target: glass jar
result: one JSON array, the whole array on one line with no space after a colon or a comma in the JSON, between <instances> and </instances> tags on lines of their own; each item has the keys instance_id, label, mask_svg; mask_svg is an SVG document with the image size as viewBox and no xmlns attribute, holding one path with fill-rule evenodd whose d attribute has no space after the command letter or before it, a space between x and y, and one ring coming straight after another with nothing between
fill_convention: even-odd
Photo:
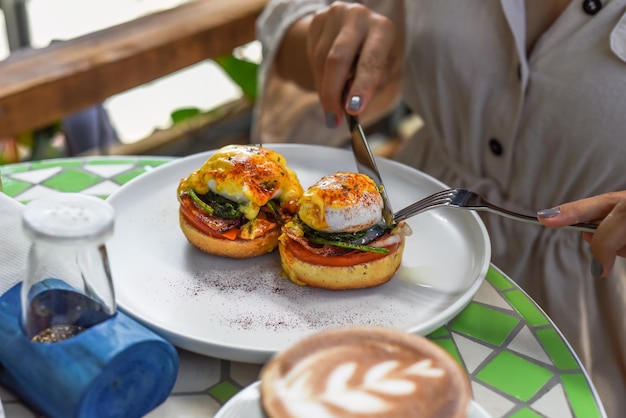
<instances>
[{"instance_id":1,"label":"glass jar","mask_svg":"<svg viewBox=\"0 0 626 418\"><path fill-rule=\"evenodd\" d=\"M21 290L22 315L21 322L23 330L32 341L49 343L68 339L116 314L116 307L113 285L104 242L112 235L114 227L114 211L111 205L97 197L71 193L59 193L31 201L26 207L23 214L23 231L32 240Z\"/></svg>"}]
</instances>

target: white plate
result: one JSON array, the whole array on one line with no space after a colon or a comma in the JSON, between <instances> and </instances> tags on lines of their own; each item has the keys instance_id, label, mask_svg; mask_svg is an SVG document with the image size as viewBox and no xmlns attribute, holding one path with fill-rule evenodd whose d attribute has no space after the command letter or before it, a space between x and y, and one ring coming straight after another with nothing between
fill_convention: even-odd
<instances>
[{"instance_id":1,"label":"white plate","mask_svg":"<svg viewBox=\"0 0 626 418\"><path fill-rule=\"evenodd\" d=\"M214 418L239 418L243 417L250 418L265 418L260 401L260 389L259 391L260 382L257 381L245 388L228 401L217 413ZM470 404L467 418L490 418L490 416L479 404L472 400Z\"/></svg>"},{"instance_id":2,"label":"white plate","mask_svg":"<svg viewBox=\"0 0 626 418\"><path fill-rule=\"evenodd\" d=\"M489 266L490 242L484 225L473 212L439 208L419 215L409 220L414 234L408 238L401 268L391 281L379 287L365 290L335 291L296 286L280 275L278 252L247 260L234 260L207 255L189 244L179 228L176 190L179 180L201 166L213 151L175 160L136 178L122 187L107 200L116 208L115 234L107 243L117 300L121 309L179 347L199 353L235 361L262 363L275 353L284 350L303 337L325 328L356 325L386 326L425 335L451 319L468 304L482 282ZM267 145L284 155L305 189L325 175L340 171L356 171L352 152L329 147L289 144ZM418 199L443 188L443 184L411 168L386 159L379 159L378 164L393 207L399 209Z\"/></svg>"}]
</instances>

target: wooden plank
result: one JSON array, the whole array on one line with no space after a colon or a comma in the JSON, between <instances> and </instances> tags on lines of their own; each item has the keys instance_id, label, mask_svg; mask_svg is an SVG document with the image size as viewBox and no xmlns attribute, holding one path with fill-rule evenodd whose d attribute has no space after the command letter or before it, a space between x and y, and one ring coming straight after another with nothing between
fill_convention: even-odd
<instances>
[{"instance_id":1,"label":"wooden plank","mask_svg":"<svg viewBox=\"0 0 626 418\"><path fill-rule=\"evenodd\" d=\"M74 112L99 102L113 95L153 80L201 61L228 53L237 47L255 39L255 22L267 0L195 0L189 3L74 39L52 44L44 49L19 51L0 63L0 137L13 135L23 131L44 126Z\"/></svg>"}]
</instances>

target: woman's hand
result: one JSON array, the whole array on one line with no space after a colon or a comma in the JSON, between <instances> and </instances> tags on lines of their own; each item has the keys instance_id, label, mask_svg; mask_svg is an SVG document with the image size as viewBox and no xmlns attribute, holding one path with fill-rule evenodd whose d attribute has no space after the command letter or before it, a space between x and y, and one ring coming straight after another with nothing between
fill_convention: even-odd
<instances>
[{"instance_id":1,"label":"woman's hand","mask_svg":"<svg viewBox=\"0 0 626 418\"><path fill-rule=\"evenodd\" d=\"M349 113L357 115L367 106L379 85L386 80L393 65L394 53L394 45L397 41L395 25L387 18L359 4L336 2L316 13L311 20L308 35L308 53L315 83L323 107L327 113L333 113L339 121L343 112L342 104ZM353 77L350 89L346 93L347 103L343 102L342 96L346 82Z\"/></svg>"},{"instance_id":2,"label":"woman's hand","mask_svg":"<svg viewBox=\"0 0 626 418\"><path fill-rule=\"evenodd\" d=\"M581 222L600 222L595 233L582 233L583 238L590 244L592 253L595 259L591 272L597 277L604 277L609 273L613 266L616 256L626 257L626 191L612 192L563 204L554 208L537 211L538 220L547 227L560 227Z\"/></svg>"},{"instance_id":3,"label":"woman's hand","mask_svg":"<svg viewBox=\"0 0 626 418\"><path fill-rule=\"evenodd\" d=\"M399 77L402 63L404 43L394 23L388 18L369 9L363 5L352 3L334 2L329 6L320 10L313 15L301 19L293 25L287 33L277 57L278 71L285 77L294 80L305 87L314 88L318 92L322 106L326 114L327 126L332 127L338 125L341 120L344 110L355 115L363 113L372 99L376 90L394 77ZM306 70L299 64L298 56L302 56L304 43L307 57ZM352 85L347 92L343 90L350 79ZM346 101L342 100L345 93Z\"/></svg>"}]
</instances>

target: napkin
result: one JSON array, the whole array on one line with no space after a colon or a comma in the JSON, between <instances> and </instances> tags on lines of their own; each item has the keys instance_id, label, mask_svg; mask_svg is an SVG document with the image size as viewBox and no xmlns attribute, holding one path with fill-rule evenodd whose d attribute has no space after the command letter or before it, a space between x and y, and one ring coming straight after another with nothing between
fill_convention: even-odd
<instances>
[{"instance_id":1,"label":"napkin","mask_svg":"<svg viewBox=\"0 0 626 418\"><path fill-rule=\"evenodd\" d=\"M4 293L21 280L26 264L27 257L30 246L30 241L22 231L21 222L22 213L24 209L24 205L12 198L1 192L0 193L0 295Z\"/></svg>"}]
</instances>

